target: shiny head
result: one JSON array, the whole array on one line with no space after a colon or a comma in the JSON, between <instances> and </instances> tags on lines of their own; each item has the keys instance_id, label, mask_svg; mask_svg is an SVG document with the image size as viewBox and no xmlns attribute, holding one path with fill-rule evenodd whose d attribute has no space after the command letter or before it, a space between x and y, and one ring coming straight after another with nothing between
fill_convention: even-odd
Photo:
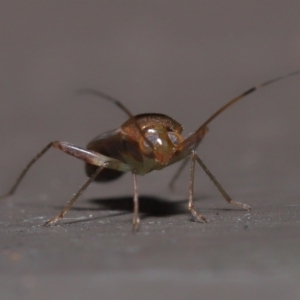
<instances>
[{"instance_id":1,"label":"shiny head","mask_svg":"<svg viewBox=\"0 0 300 300\"><path fill-rule=\"evenodd\" d=\"M152 113L153 114L143 114L135 116L135 121L134 123L132 117L122 125L122 131L133 141L138 141L138 146L140 150L146 157L154 159L158 165L166 166L173 156L177 149L177 145L183 141L181 134L183 129L182 125L177 122L173 119L165 115ZM140 127L142 134L136 127L136 122Z\"/></svg>"}]
</instances>

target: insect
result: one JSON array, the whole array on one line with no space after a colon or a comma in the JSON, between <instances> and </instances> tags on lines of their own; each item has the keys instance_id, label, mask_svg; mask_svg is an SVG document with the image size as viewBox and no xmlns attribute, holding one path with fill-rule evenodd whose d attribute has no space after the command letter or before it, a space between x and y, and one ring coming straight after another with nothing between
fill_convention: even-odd
<instances>
[{"instance_id":1,"label":"insect","mask_svg":"<svg viewBox=\"0 0 300 300\"><path fill-rule=\"evenodd\" d=\"M172 186L190 158L191 162L189 184L189 194L188 207L194 219L200 222L207 222L206 218L194 208L194 173L196 161L202 167L228 203L236 205L250 212L250 206L239 202L233 201L196 153L195 150L204 137L208 130L208 124L229 107L246 96L261 88L288 77L300 74L300 70L292 73L272 79L251 88L229 101L212 115L193 133L184 139L182 135L183 126L167 115L152 113L140 114L135 116L118 100L101 92L91 89L80 90L80 94L91 94L112 102L127 114L128 120L117 129L101 134L89 143L85 149L63 141L57 141L51 142L34 157L23 170L8 193L0 197L2 199L13 194L28 171L36 161L42 157L50 148L55 148L84 161L89 178L58 215L46 222L46 226L53 225L63 218L77 199L92 181L106 182L116 179L126 172L132 172L134 194L133 199L134 209L133 213L132 230L136 231L140 222L137 181L137 175L144 175L155 170L160 170L178 161L184 160L171 182Z\"/></svg>"}]
</instances>

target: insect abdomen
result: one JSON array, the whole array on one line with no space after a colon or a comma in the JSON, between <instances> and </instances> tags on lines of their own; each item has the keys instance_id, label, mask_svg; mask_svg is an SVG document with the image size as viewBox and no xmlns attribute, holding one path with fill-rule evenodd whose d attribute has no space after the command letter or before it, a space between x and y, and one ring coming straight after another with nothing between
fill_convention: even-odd
<instances>
[{"instance_id":1,"label":"insect abdomen","mask_svg":"<svg viewBox=\"0 0 300 300\"><path fill-rule=\"evenodd\" d=\"M100 173L95 179L94 181L105 182L106 182L117 179L118 178L125 173L122 172L117 170L109 169L105 169L100 172ZM97 168L99 168L100 167L96 166L90 164L86 164L85 167L86 172L89 177L90 177L95 173Z\"/></svg>"},{"instance_id":2,"label":"insect abdomen","mask_svg":"<svg viewBox=\"0 0 300 300\"><path fill-rule=\"evenodd\" d=\"M115 130L103 134L97 137L87 145L87 149L95 151L108 157L120 160L122 158L119 153L120 147L120 143L121 139L117 130ZM103 169L100 173L95 179L95 181L102 182L107 182L119 178L124 172L116 170L110 169ZM99 166L89 164L85 164L85 169L88 176L91 177Z\"/></svg>"}]
</instances>

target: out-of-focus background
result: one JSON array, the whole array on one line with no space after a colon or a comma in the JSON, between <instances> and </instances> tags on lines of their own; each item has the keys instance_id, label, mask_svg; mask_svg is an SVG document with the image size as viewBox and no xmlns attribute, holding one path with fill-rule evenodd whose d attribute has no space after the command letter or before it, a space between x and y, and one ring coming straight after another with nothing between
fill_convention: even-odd
<instances>
[{"instance_id":1,"label":"out-of-focus background","mask_svg":"<svg viewBox=\"0 0 300 300\"><path fill-rule=\"evenodd\" d=\"M105 185L91 185L67 216L64 224L51 228L39 227L43 222L57 214L67 201L86 180L83 163L56 150L52 150L34 166L14 196L0 202L0 299L51 299L58 297L65 299L132 299L185 298L228 299L299 299L299 243L300 118L300 76L295 76L265 88L247 97L224 113L210 125L210 131L197 152L233 199L252 205L253 215L227 205L199 166L195 183L196 206L212 221L205 226L192 221L187 211L188 171L184 172L177 183L175 193L167 188L176 166L138 178L141 197L142 225L137 235L131 235L131 206L132 184L130 175ZM0 143L1 147L0 170L0 192L5 193L28 161L50 141L63 140L82 146L102 132L119 127L126 119L124 113L110 103L90 96L78 96L75 91L81 88L96 88L119 99L134 113L156 112L166 114L183 124L186 137L228 100L258 83L300 69L300 2L295 0L279 1L23 1L0 1Z\"/></svg>"}]
</instances>

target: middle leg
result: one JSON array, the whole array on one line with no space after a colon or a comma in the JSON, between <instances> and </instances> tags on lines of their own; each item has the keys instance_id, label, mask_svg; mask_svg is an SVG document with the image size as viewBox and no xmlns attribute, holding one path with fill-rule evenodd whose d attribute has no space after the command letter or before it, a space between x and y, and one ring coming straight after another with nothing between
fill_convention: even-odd
<instances>
[{"instance_id":1,"label":"middle leg","mask_svg":"<svg viewBox=\"0 0 300 300\"><path fill-rule=\"evenodd\" d=\"M194 151L192 151L191 158L192 162L191 163L190 175L189 196L189 209L195 219L201 222L207 222L207 219L202 215L194 209L194 179L195 165L195 161L197 161L202 168L212 181L229 204L230 203L239 206L248 211L250 211L251 207L245 204L239 202L233 201L229 195L226 192L221 185L212 174L203 162Z\"/></svg>"},{"instance_id":2,"label":"middle leg","mask_svg":"<svg viewBox=\"0 0 300 300\"><path fill-rule=\"evenodd\" d=\"M140 222L139 213L139 206L138 191L137 186L136 175L133 171L132 174L133 178L134 196L133 200L134 208L133 214L132 231L135 232L136 232L138 228Z\"/></svg>"}]
</instances>

